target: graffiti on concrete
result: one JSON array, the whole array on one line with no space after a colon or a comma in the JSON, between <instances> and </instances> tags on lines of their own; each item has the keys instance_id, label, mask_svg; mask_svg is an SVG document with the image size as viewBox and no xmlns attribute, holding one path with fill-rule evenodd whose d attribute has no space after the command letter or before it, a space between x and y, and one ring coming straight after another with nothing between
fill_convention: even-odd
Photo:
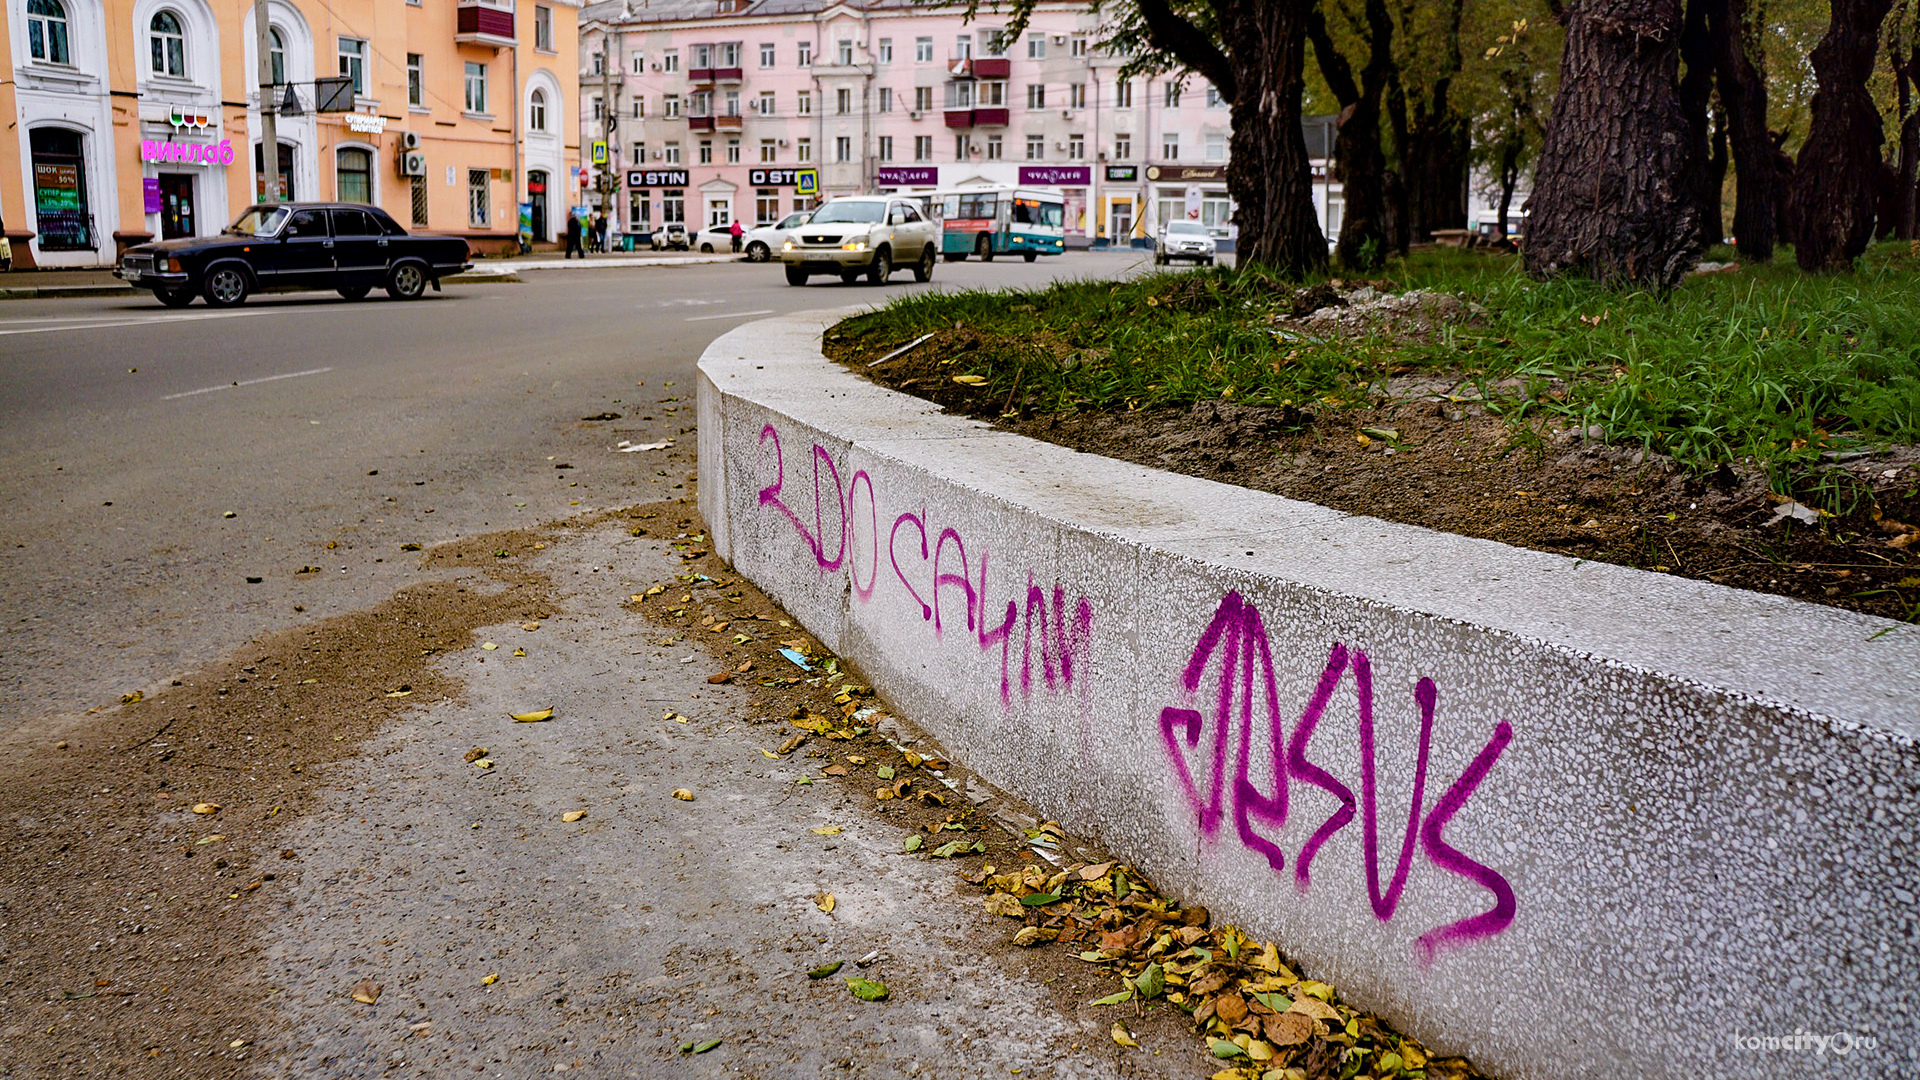
<instances>
[{"instance_id":1,"label":"graffiti on concrete","mask_svg":"<svg viewBox=\"0 0 1920 1080\"><path fill-rule=\"evenodd\" d=\"M1277 874L1285 871L1286 853L1254 826L1279 829L1288 822L1290 781L1322 789L1340 805L1302 844L1292 872L1301 890L1310 887L1312 863L1327 842L1359 814L1369 898L1376 918L1384 922L1394 917L1410 873L1417 842L1433 865L1476 883L1495 898L1492 909L1430 931L1417 939L1422 958L1429 961L1442 949L1500 933L1512 922L1516 908L1514 892L1503 876L1445 842L1444 827L1466 804L1513 737L1511 725L1503 720L1461 775L1423 816L1438 689L1431 679L1421 677L1413 691L1421 722L1408 814L1391 877L1382 888L1372 669L1367 653L1335 642L1316 686L1290 737L1286 734L1269 642L1258 609L1231 591L1220 602L1181 675L1180 685L1187 695L1197 694L1214 655L1219 654L1219 685L1208 745L1198 756L1204 766L1197 777L1187 753L1198 749L1208 726L1200 710L1170 706L1162 710L1159 724L1172 767L1206 837L1217 840L1230 806L1236 836L1245 847L1262 855ZM1327 706L1350 670L1357 699L1361 796L1308 757L1309 744ZM1268 727L1270 792L1254 782L1253 736L1256 722ZM1237 747L1229 754L1229 741L1237 730Z\"/></svg>"},{"instance_id":2,"label":"graffiti on concrete","mask_svg":"<svg viewBox=\"0 0 1920 1080\"><path fill-rule=\"evenodd\" d=\"M932 533L924 515L904 511L895 516L885 538L886 560L908 599L940 641L956 618L952 604L963 600L965 627L982 652L1000 651L1000 693L1003 704L1011 705L1015 686L1014 651L1017 636L1019 648L1017 687L1023 696L1032 694L1036 671L1047 692L1071 691L1074 685L1076 658L1084 656L1092 634L1093 608L1085 596L1069 599L1063 586L1043 587L1029 570L1024 598L1009 598L997 626L989 612L1000 614L988 594L988 551L979 543L977 576L962 533L948 526ZM860 469L844 482L831 454L817 443L811 447L811 523L788 504L783 451L777 430L769 423L761 431L760 446L772 448L774 480L759 490L758 503L783 515L812 553L820 572L846 572L856 599L871 604L880 585L882 545L878 496L871 475Z\"/></svg>"}]
</instances>

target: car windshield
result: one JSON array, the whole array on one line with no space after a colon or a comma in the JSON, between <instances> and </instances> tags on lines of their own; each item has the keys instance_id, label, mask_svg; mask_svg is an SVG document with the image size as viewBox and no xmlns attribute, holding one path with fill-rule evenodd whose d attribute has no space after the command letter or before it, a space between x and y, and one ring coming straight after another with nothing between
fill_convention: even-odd
<instances>
[{"instance_id":1,"label":"car windshield","mask_svg":"<svg viewBox=\"0 0 1920 1080\"><path fill-rule=\"evenodd\" d=\"M1167 228L1168 234L1183 235L1194 235L1203 236L1207 235L1206 229L1201 224L1190 222L1175 222L1169 224Z\"/></svg>"},{"instance_id":2,"label":"car windshield","mask_svg":"<svg viewBox=\"0 0 1920 1080\"><path fill-rule=\"evenodd\" d=\"M284 206L256 206L248 208L233 224L222 231L231 234L246 236L271 236L277 234L289 215L289 211Z\"/></svg>"},{"instance_id":3,"label":"car windshield","mask_svg":"<svg viewBox=\"0 0 1920 1080\"><path fill-rule=\"evenodd\" d=\"M855 223L870 224L882 222L885 205L877 201L845 201L827 204L816 212L810 223L816 224L835 223Z\"/></svg>"}]
</instances>

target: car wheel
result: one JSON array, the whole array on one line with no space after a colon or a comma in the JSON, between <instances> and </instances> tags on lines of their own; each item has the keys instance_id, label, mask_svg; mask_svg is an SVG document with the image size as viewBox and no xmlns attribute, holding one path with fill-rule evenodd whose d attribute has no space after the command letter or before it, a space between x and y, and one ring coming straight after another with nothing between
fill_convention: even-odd
<instances>
[{"instance_id":1,"label":"car wheel","mask_svg":"<svg viewBox=\"0 0 1920 1080\"><path fill-rule=\"evenodd\" d=\"M235 265L221 265L208 272L203 285L202 293L208 304L215 307L231 307L243 303L249 294L251 286L246 273Z\"/></svg>"},{"instance_id":2,"label":"car wheel","mask_svg":"<svg viewBox=\"0 0 1920 1080\"><path fill-rule=\"evenodd\" d=\"M893 271L893 267L890 250L883 245L876 252L873 260L867 270L867 278L870 285L884 285Z\"/></svg>"},{"instance_id":3,"label":"car wheel","mask_svg":"<svg viewBox=\"0 0 1920 1080\"><path fill-rule=\"evenodd\" d=\"M348 301L358 301L363 299L370 293L370 287L361 285L338 288L337 293Z\"/></svg>"},{"instance_id":4,"label":"car wheel","mask_svg":"<svg viewBox=\"0 0 1920 1080\"><path fill-rule=\"evenodd\" d=\"M391 270L386 288L389 296L395 299L408 300L418 299L424 292L426 287L426 275L417 263L404 263Z\"/></svg>"},{"instance_id":5,"label":"car wheel","mask_svg":"<svg viewBox=\"0 0 1920 1080\"><path fill-rule=\"evenodd\" d=\"M1155 266L1164 266L1168 264L1168 260L1167 256L1160 254L1155 254L1153 261Z\"/></svg>"},{"instance_id":6,"label":"car wheel","mask_svg":"<svg viewBox=\"0 0 1920 1080\"><path fill-rule=\"evenodd\" d=\"M933 247L929 246L923 250L922 258L913 268L913 275L916 282L925 283L932 279L935 265L935 253Z\"/></svg>"},{"instance_id":7,"label":"car wheel","mask_svg":"<svg viewBox=\"0 0 1920 1080\"><path fill-rule=\"evenodd\" d=\"M1023 260L1028 263L1034 263L1037 259L1039 253L1030 251L1023 253Z\"/></svg>"},{"instance_id":8,"label":"car wheel","mask_svg":"<svg viewBox=\"0 0 1920 1080\"><path fill-rule=\"evenodd\" d=\"M849 285L853 284L859 280L861 275L861 271L857 269L851 270L843 270L839 272L840 277L843 283Z\"/></svg>"},{"instance_id":9,"label":"car wheel","mask_svg":"<svg viewBox=\"0 0 1920 1080\"><path fill-rule=\"evenodd\" d=\"M983 235L978 238L976 249L976 254L984 261L990 262L995 258L990 237Z\"/></svg>"},{"instance_id":10,"label":"car wheel","mask_svg":"<svg viewBox=\"0 0 1920 1080\"><path fill-rule=\"evenodd\" d=\"M1204 265L1211 266L1215 265L1215 259L1212 257L1207 257L1202 260Z\"/></svg>"},{"instance_id":11,"label":"car wheel","mask_svg":"<svg viewBox=\"0 0 1920 1080\"><path fill-rule=\"evenodd\" d=\"M713 248L710 243L704 243L699 247L702 254L713 254Z\"/></svg>"},{"instance_id":12,"label":"car wheel","mask_svg":"<svg viewBox=\"0 0 1920 1080\"><path fill-rule=\"evenodd\" d=\"M155 296L164 305L170 308L184 308L191 304L196 295L190 288L180 288L178 289L155 289Z\"/></svg>"},{"instance_id":13,"label":"car wheel","mask_svg":"<svg viewBox=\"0 0 1920 1080\"><path fill-rule=\"evenodd\" d=\"M764 262L770 259L770 248L765 244L755 240L747 245L746 254L749 261L756 262Z\"/></svg>"},{"instance_id":14,"label":"car wheel","mask_svg":"<svg viewBox=\"0 0 1920 1080\"><path fill-rule=\"evenodd\" d=\"M810 275L798 266L788 265L785 269L785 276L788 284L792 286L804 286L807 282Z\"/></svg>"}]
</instances>

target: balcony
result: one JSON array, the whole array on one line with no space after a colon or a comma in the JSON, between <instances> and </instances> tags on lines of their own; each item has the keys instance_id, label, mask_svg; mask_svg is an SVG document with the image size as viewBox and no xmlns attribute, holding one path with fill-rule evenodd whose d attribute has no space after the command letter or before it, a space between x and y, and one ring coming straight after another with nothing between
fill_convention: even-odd
<instances>
[{"instance_id":1,"label":"balcony","mask_svg":"<svg viewBox=\"0 0 1920 1080\"><path fill-rule=\"evenodd\" d=\"M977 108L973 110L974 122L975 126L1006 126L1009 122L1009 110L1001 107L993 108Z\"/></svg>"},{"instance_id":2,"label":"balcony","mask_svg":"<svg viewBox=\"0 0 1920 1080\"><path fill-rule=\"evenodd\" d=\"M736 114L722 114L713 118L715 129L722 131L740 131L743 127L743 116Z\"/></svg>"},{"instance_id":3,"label":"balcony","mask_svg":"<svg viewBox=\"0 0 1920 1080\"><path fill-rule=\"evenodd\" d=\"M945 124L948 128L971 128L974 124L974 110L968 109L949 109L944 112Z\"/></svg>"},{"instance_id":4,"label":"balcony","mask_svg":"<svg viewBox=\"0 0 1920 1080\"><path fill-rule=\"evenodd\" d=\"M503 47L517 46L515 12L512 0L460 0L457 6L456 43Z\"/></svg>"},{"instance_id":5,"label":"balcony","mask_svg":"<svg viewBox=\"0 0 1920 1080\"><path fill-rule=\"evenodd\" d=\"M1010 75L1010 60L1005 57L982 57L972 60L972 76L979 79L1007 79Z\"/></svg>"},{"instance_id":6,"label":"balcony","mask_svg":"<svg viewBox=\"0 0 1920 1080\"><path fill-rule=\"evenodd\" d=\"M687 118L690 131L699 132L709 132L715 130L715 117L708 115L690 115Z\"/></svg>"},{"instance_id":7,"label":"balcony","mask_svg":"<svg viewBox=\"0 0 1920 1080\"><path fill-rule=\"evenodd\" d=\"M693 67L688 69L687 74L688 81L695 84L712 83L714 79L714 69L710 67Z\"/></svg>"}]
</instances>

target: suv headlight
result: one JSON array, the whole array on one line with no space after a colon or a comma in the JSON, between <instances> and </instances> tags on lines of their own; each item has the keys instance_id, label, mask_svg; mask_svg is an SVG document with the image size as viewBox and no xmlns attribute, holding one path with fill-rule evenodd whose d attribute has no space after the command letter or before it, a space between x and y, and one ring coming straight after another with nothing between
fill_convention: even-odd
<instances>
[{"instance_id":1,"label":"suv headlight","mask_svg":"<svg viewBox=\"0 0 1920 1080\"><path fill-rule=\"evenodd\" d=\"M788 239L783 242L782 252L791 252L795 246L791 239Z\"/></svg>"},{"instance_id":2,"label":"suv headlight","mask_svg":"<svg viewBox=\"0 0 1920 1080\"><path fill-rule=\"evenodd\" d=\"M848 240L841 245L842 250L856 252L860 252L866 250L867 242L865 238L854 239Z\"/></svg>"}]
</instances>

